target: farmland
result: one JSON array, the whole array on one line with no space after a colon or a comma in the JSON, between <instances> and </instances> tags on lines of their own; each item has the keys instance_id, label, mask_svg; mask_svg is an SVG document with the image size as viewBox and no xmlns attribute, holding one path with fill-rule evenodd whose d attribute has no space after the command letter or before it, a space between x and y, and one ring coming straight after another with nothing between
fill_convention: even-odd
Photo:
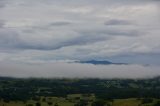
<instances>
[{"instance_id":1,"label":"farmland","mask_svg":"<svg viewBox=\"0 0 160 106\"><path fill-rule=\"evenodd\" d=\"M30 78L26 79L18 78L13 78L1 77L0 80L0 106L159 106L160 100L160 79L159 77L148 79L42 79Z\"/></svg>"}]
</instances>

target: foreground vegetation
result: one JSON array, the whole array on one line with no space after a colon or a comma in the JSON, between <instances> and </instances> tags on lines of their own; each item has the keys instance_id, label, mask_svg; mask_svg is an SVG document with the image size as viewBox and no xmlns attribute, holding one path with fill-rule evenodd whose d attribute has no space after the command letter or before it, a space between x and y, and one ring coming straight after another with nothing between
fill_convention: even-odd
<instances>
[{"instance_id":1,"label":"foreground vegetation","mask_svg":"<svg viewBox=\"0 0 160 106\"><path fill-rule=\"evenodd\" d=\"M0 106L160 106L160 99L146 98L136 99L138 98L121 99L103 100L97 99L93 96L92 95L88 96L89 95L75 94L70 94L72 95L68 95L66 98L60 97L40 97L39 100L28 100L24 102L20 101L14 101L4 102L2 99L0 102Z\"/></svg>"},{"instance_id":2,"label":"foreground vegetation","mask_svg":"<svg viewBox=\"0 0 160 106\"><path fill-rule=\"evenodd\" d=\"M36 79L32 78L28 79L12 78L0 77L0 106L160 106L160 77L158 77L150 79L138 79L140 80L132 79Z\"/></svg>"}]
</instances>

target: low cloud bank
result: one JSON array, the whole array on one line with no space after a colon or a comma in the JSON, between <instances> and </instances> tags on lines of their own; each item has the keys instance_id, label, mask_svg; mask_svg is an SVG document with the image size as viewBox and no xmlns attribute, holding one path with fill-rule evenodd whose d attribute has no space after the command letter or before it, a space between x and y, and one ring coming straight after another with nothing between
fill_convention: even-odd
<instances>
[{"instance_id":1,"label":"low cloud bank","mask_svg":"<svg viewBox=\"0 0 160 106\"><path fill-rule=\"evenodd\" d=\"M98 65L86 64L74 63L58 62L44 63L34 64L18 63L4 62L0 62L0 76L6 76L22 78L34 77L39 78L149 78L157 76L160 76L160 67L158 66L151 66L133 65Z\"/></svg>"}]
</instances>

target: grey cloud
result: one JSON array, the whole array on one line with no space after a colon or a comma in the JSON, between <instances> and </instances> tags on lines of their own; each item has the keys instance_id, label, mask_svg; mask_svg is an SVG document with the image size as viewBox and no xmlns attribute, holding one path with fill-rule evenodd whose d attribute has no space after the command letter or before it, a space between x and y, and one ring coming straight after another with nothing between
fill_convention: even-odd
<instances>
[{"instance_id":1,"label":"grey cloud","mask_svg":"<svg viewBox=\"0 0 160 106\"><path fill-rule=\"evenodd\" d=\"M42 24L38 25L35 25L28 27L22 31L25 33L34 33L36 29L37 30L39 31L46 30L50 30L57 27L65 27L63 26L68 27L69 25L73 25L73 22L67 21L57 21L53 22L49 22L41 25Z\"/></svg>"},{"instance_id":2,"label":"grey cloud","mask_svg":"<svg viewBox=\"0 0 160 106\"><path fill-rule=\"evenodd\" d=\"M106 40L106 37L100 36L79 36L79 37L68 39L70 40L61 41L57 43L54 43L55 40L52 40L52 39L45 43L45 44L38 43L36 44L26 43L20 44L22 45L17 47L23 49L28 49L43 50L54 50L59 49L64 47L73 46L80 45L78 46L83 45L90 44Z\"/></svg>"},{"instance_id":3,"label":"grey cloud","mask_svg":"<svg viewBox=\"0 0 160 106\"><path fill-rule=\"evenodd\" d=\"M0 37L1 35L0 44L0 48L7 49L15 49L19 50L17 49L26 50L30 49L37 50L54 50L59 49L63 47L78 45L84 45L93 43L106 40L106 37L104 36L97 36L93 35L91 36L87 35L83 35L82 37L82 35L72 38L71 38L67 40L62 38L60 42L59 40L58 42L54 39L52 39L52 38L45 41L42 41L38 42L35 40L34 42L26 40L23 40L20 36L20 35L13 31L4 30L0 30Z\"/></svg>"},{"instance_id":4,"label":"grey cloud","mask_svg":"<svg viewBox=\"0 0 160 106\"><path fill-rule=\"evenodd\" d=\"M2 20L0 20L0 28L4 28L3 27L5 24L6 23Z\"/></svg>"},{"instance_id":5,"label":"grey cloud","mask_svg":"<svg viewBox=\"0 0 160 106\"><path fill-rule=\"evenodd\" d=\"M6 7L5 6L6 2L4 1L6 0L0 0L0 8Z\"/></svg>"},{"instance_id":6,"label":"grey cloud","mask_svg":"<svg viewBox=\"0 0 160 106\"><path fill-rule=\"evenodd\" d=\"M18 33L16 33L13 31L6 31L2 29L0 31L0 47L2 48L15 47L13 46L17 45L18 41L19 43L19 38L17 34Z\"/></svg>"},{"instance_id":7,"label":"grey cloud","mask_svg":"<svg viewBox=\"0 0 160 106\"><path fill-rule=\"evenodd\" d=\"M127 31L129 30L113 30L115 29L109 30L100 30L96 29L98 30L93 30L79 31L78 34L80 34L76 37L72 37L68 39L62 38L58 41L54 39L51 38L44 41L43 40L39 41L32 39L34 41L32 41L21 39L22 35L21 37L16 32L12 31L0 31L1 36L0 45L1 48L6 48L13 50L11 49L28 50L30 49L35 50L54 50L59 49L64 47L75 46L80 46L84 45L93 44L99 42L107 41L111 39L114 36L134 36L138 35L138 32L135 30ZM31 32L31 33L35 34L32 32Z\"/></svg>"},{"instance_id":8,"label":"grey cloud","mask_svg":"<svg viewBox=\"0 0 160 106\"><path fill-rule=\"evenodd\" d=\"M0 0L0 8L4 8L5 7L13 1L9 0Z\"/></svg>"},{"instance_id":9,"label":"grey cloud","mask_svg":"<svg viewBox=\"0 0 160 106\"><path fill-rule=\"evenodd\" d=\"M54 22L49 25L50 26L64 26L72 24L71 22L66 22L60 21L62 22L58 21L60 22L56 21L58 22Z\"/></svg>"},{"instance_id":10,"label":"grey cloud","mask_svg":"<svg viewBox=\"0 0 160 106\"><path fill-rule=\"evenodd\" d=\"M90 4L95 5L107 6L106 5L110 6L110 4L118 4L125 5L123 4L127 5L136 4L142 4L150 2L149 3L151 2L158 1L160 0L133 0L135 1L131 0L118 0L114 1L110 0L98 0L100 1L94 0L86 0L88 1L84 0L77 1L75 2L74 0L70 0L70 2L69 2L65 0L60 0L62 1L56 0L52 1L50 0L46 0L46 2L44 3L52 5L55 4L63 5L66 4L73 4L71 5L76 4L85 5L83 4L89 5L87 4L92 5ZM39 1L43 3L45 2L42 0Z\"/></svg>"},{"instance_id":11,"label":"grey cloud","mask_svg":"<svg viewBox=\"0 0 160 106\"><path fill-rule=\"evenodd\" d=\"M5 6L2 4L0 4L0 8L3 8Z\"/></svg>"},{"instance_id":12,"label":"grey cloud","mask_svg":"<svg viewBox=\"0 0 160 106\"><path fill-rule=\"evenodd\" d=\"M130 22L126 20L121 20L113 19L108 21L107 21L103 24L108 25L130 25L131 23Z\"/></svg>"},{"instance_id":13,"label":"grey cloud","mask_svg":"<svg viewBox=\"0 0 160 106\"><path fill-rule=\"evenodd\" d=\"M144 54L136 53L134 54L130 53L132 54L125 55L121 55L110 57L108 57L108 59L113 61L116 62L125 62L133 64L139 64L150 65L154 65L152 64L156 65L160 65L160 60L156 58L160 58L160 53L154 53L146 54L148 53Z\"/></svg>"},{"instance_id":14,"label":"grey cloud","mask_svg":"<svg viewBox=\"0 0 160 106\"><path fill-rule=\"evenodd\" d=\"M112 37L113 36L131 36L129 37L138 36L139 35L139 31L135 29L131 29L119 28L105 28L101 29L89 30L77 31L82 35L88 35L93 36L91 35L98 36L104 36L108 38Z\"/></svg>"},{"instance_id":15,"label":"grey cloud","mask_svg":"<svg viewBox=\"0 0 160 106\"><path fill-rule=\"evenodd\" d=\"M152 53L158 51L160 46L159 41L159 19L156 17L159 12L157 8L159 4L155 1L159 0L115 0L76 0L78 1L73 0L69 1L63 0L38 0L40 1L32 0L0 0L0 5L4 6L8 2L12 2L4 9L0 8L0 15L1 13L0 22L0 51L7 49L11 51L15 50L22 53L24 49L26 54L27 51L32 51L33 52L27 55L34 58L31 54L33 53L37 53L37 55L42 55L42 58L51 54L51 57L55 58L68 59L80 59L89 58L94 59L105 58L111 55L119 55L123 54L125 55L137 52L143 53L147 52ZM4 29L4 21L7 22ZM136 44L138 45L134 48L131 47ZM59 52L54 52L61 49L61 53ZM23 57L23 53L19 56ZM41 51L41 53L37 52L35 51ZM14 57L13 55L8 58ZM107 19L111 19L107 21Z\"/></svg>"},{"instance_id":16,"label":"grey cloud","mask_svg":"<svg viewBox=\"0 0 160 106\"><path fill-rule=\"evenodd\" d=\"M77 45L83 45L90 44L103 41L107 40L108 39L104 36L99 35L99 36L92 35L88 35L84 34L82 37L82 35L78 37L72 39L65 43L68 43L66 44Z\"/></svg>"}]
</instances>

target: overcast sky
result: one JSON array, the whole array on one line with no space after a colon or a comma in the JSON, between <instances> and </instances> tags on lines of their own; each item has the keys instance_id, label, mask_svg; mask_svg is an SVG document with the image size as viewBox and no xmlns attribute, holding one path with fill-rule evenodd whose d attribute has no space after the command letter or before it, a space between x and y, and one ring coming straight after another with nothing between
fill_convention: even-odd
<instances>
[{"instance_id":1,"label":"overcast sky","mask_svg":"<svg viewBox=\"0 0 160 106\"><path fill-rule=\"evenodd\" d=\"M85 75L84 70L87 70L89 77L105 77L105 74L101 73L97 74L98 70L103 70L105 72L113 70L120 69L125 71L134 70L142 76L149 76L152 71L154 76L160 74L160 68L158 68L160 64L160 0L0 0L0 75L16 76L11 73L16 73L17 77L22 75L20 73L28 72L22 76L29 76L34 75L34 70L39 70L35 67L40 67L41 71L39 76L43 76L46 71L57 70L50 74L52 77L65 76L65 72L57 71L67 64L66 70L73 70L68 72L69 74L76 69L75 66L80 67L83 69L75 72L75 77L79 75L82 77ZM108 60L114 62L131 63L131 65L121 66L114 65L112 66L97 66L88 65L89 69L83 64L66 63L66 62L76 60ZM59 67L56 66L56 61L63 61ZM97 71L90 72L95 66L97 70ZM128 77L133 74L129 72L124 72L131 75L125 74ZM118 73L114 76L112 72L111 76L118 77ZM146 74L145 70L151 71ZM30 72L25 70L30 70L31 74L26 74ZM139 70L143 70L145 72L137 71ZM144 66L148 64L151 66ZM47 64L48 68L45 68Z\"/></svg>"}]
</instances>

